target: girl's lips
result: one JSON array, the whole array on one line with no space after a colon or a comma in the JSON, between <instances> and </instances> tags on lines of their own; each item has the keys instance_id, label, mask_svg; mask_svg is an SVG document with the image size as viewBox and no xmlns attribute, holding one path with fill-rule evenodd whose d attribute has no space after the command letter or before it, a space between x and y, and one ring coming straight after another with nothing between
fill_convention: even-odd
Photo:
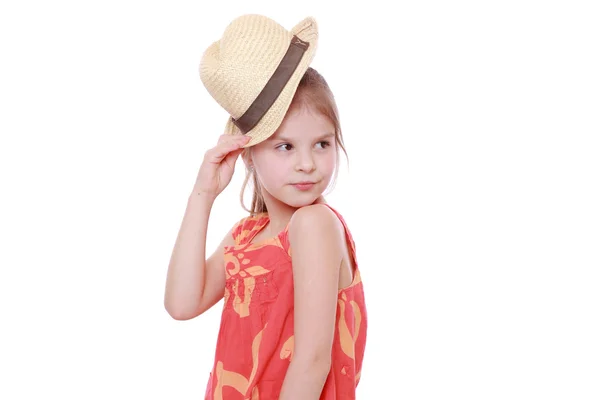
<instances>
[{"instance_id":1,"label":"girl's lips","mask_svg":"<svg viewBox=\"0 0 600 400\"><path fill-rule=\"evenodd\" d=\"M299 190L301 190L305 191L310 189L316 184L312 183L299 183L297 184L293 184L293 186Z\"/></svg>"}]
</instances>

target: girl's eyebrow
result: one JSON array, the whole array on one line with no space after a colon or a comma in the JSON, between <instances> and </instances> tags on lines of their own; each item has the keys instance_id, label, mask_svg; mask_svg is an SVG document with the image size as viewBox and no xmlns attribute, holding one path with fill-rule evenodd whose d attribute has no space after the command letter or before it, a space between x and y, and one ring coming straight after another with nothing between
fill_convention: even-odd
<instances>
[{"instance_id":1,"label":"girl's eyebrow","mask_svg":"<svg viewBox=\"0 0 600 400\"><path fill-rule=\"evenodd\" d=\"M286 142L293 141L291 140L293 139L282 136L273 136L268 139L269 140L276 141L274 140L288 141ZM317 140L321 140L329 138L335 136L335 133L331 132L328 132L318 137Z\"/></svg>"}]
</instances>

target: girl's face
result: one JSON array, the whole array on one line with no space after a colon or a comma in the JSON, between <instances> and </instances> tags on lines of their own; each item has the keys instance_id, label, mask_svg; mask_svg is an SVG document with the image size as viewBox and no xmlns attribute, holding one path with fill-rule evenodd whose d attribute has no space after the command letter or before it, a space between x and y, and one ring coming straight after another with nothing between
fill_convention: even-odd
<instances>
[{"instance_id":1,"label":"girl's face","mask_svg":"<svg viewBox=\"0 0 600 400\"><path fill-rule=\"evenodd\" d=\"M251 154L251 162L263 188L262 193L268 204L271 197L292 207L297 208L312 204L326 189L333 175L337 159L337 152L334 126L326 117L306 106L302 107L288 114L276 132L268 139L252 147ZM313 184L298 185L307 182Z\"/></svg>"}]
</instances>

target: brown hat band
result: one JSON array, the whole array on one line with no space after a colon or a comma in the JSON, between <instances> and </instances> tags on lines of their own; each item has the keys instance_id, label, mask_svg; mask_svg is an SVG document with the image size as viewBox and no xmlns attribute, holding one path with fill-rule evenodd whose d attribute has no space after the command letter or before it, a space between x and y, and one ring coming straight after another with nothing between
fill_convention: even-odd
<instances>
[{"instance_id":1,"label":"brown hat band","mask_svg":"<svg viewBox=\"0 0 600 400\"><path fill-rule=\"evenodd\" d=\"M252 130L273 104L293 74L301 60L303 55L309 46L309 43L300 39L294 35L287 51L277 68L265 86L254 101L242 116L236 120L232 116L232 121L244 134Z\"/></svg>"}]
</instances>

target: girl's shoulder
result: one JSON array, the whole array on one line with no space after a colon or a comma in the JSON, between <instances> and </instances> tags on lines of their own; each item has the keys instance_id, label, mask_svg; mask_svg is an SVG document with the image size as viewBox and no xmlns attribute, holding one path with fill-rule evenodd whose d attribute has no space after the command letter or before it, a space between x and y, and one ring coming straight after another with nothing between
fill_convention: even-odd
<instances>
[{"instance_id":1,"label":"girl's shoulder","mask_svg":"<svg viewBox=\"0 0 600 400\"><path fill-rule=\"evenodd\" d=\"M307 206L313 210L310 210L316 213L322 212L316 210L320 207L317 206L321 206L329 209L337 218L343 227L347 234L350 234L350 229L346 221L342 215L340 211L339 211L331 205L327 203L323 202L318 202L320 203L315 203L313 206Z\"/></svg>"},{"instance_id":2,"label":"girl's shoulder","mask_svg":"<svg viewBox=\"0 0 600 400\"><path fill-rule=\"evenodd\" d=\"M331 216L333 219L337 219L337 223L340 225L344 232L345 237L350 250L351 250L352 254L355 254L356 246L349 226L344 218L340 212L330 204L322 202L310 206L304 207L303 214L308 216L309 220L326 216L323 213L323 209L329 209L330 214L334 214ZM289 245L289 241L287 244ZM287 234L286 237L287 240Z\"/></svg>"}]
</instances>

